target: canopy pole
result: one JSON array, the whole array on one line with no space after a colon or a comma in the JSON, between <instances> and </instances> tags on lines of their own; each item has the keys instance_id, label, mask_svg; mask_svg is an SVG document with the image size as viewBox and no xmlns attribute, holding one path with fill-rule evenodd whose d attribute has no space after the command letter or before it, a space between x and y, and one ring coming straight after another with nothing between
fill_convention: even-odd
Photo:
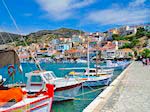
<instances>
[{"instance_id":1,"label":"canopy pole","mask_svg":"<svg viewBox=\"0 0 150 112\"><path fill-rule=\"evenodd\" d=\"M87 70L88 76L89 77L90 64L90 60L89 51L89 36L88 36L87 49L87 64L88 72Z\"/></svg>"}]
</instances>

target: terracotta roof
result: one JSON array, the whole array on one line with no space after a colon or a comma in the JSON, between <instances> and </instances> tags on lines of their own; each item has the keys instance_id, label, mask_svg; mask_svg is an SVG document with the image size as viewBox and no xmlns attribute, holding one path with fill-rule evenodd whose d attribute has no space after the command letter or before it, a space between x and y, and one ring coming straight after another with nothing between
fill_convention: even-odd
<instances>
[{"instance_id":1,"label":"terracotta roof","mask_svg":"<svg viewBox=\"0 0 150 112\"><path fill-rule=\"evenodd\" d=\"M113 42L108 42L103 48L104 49L113 49L117 46L112 43Z\"/></svg>"},{"instance_id":2,"label":"terracotta roof","mask_svg":"<svg viewBox=\"0 0 150 112\"><path fill-rule=\"evenodd\" d=\"M75 49L71 49L64 52L69 53L79 53L77 52L86 53L87 51L87 49L79 50Z\"/></svg>"},{"instance_id":3,"label":"terracotta roof","mask_svg":"<svg viewBox=\"0 0 150 112\"><path fill-rule=\"evenodd\" d=\"M129 52L133 52L133 50L128 48L124 48L126 49L120 49L120 51Z\"/></svg>"},{"instance_id":4,"label":"terracotta roof","mask_svg":"<svg viewBox=\"0 0 150 112\"><path fill-rule=\"evenodd\" d=\"M75 53L80 51L76 49L69 49L71 50L67 50L66 53Z\"/></svg>"},{"instance_id":5,"label":"terracotta roof","mask_svg":"<svg viewBox=\"0 0 150 112\"><path fill-rule=\"evenodd\" d=\"M40 50L41 53L43 53L47 52L47 50Z\"/></svg>"}]
</instances>

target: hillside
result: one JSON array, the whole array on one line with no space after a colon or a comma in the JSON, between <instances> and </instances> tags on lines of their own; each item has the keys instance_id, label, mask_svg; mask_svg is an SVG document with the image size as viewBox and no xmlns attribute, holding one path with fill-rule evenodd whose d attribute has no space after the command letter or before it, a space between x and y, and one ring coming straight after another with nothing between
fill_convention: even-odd
<instances>
[{"instance_id":1,"label":"hillside","mask_svg":"<svg viewBox=\"0 0 150 112\"><path fill-rule=\"evenodd\" d=\"M13 39L13 41L20 41L21 35L17 34L10 33L6 32L0 32L0 44L9 43L11 43ZM12 39L12 40L11 41L11 39Z\"/></svg>"},{"instance_id":2,"label":"hillside","mask_svg":"<svg viewBox=\"0 0 150 112\"><path fill-rule=\"evenodd\" d=\"M72 36L74 34L79 34L84 32L82 31L73 29L65 28L59 28L61 29L51 30L42 30L28 34L29 35L23 35L25 39L28 44L32 43L36 42L35 43L39 42L48 41L55 38L65 37L68 38ZM10 37L10 35L13 40L14 41L18 44L16 45L22 45L23 43L21 41L21 35L17 34L9 33L5 32L1 32L1 34L5 41L7 43L11 42ZM1 37L0 39L0 44L3 44L4 43Z\"/></svg>"},{"instance_id":3,"label":"hillside","mask_svg":"<svg viewBox=\"0 0 150 112\"><path fill-rule=\"evenodd\" d=\"M114 34L113 36L113 40L119 40L117 41L122 40L126 40L131 42L129 43L127 43L123 46L120 48L130 48L134 49L138 48L139 49L140 48L147 47L149 43L148 41L150 40L150 31L148 31L143 28L138 28L136 34L127 35L121 36L123 35Z\"/></svg>"}]
</instances>

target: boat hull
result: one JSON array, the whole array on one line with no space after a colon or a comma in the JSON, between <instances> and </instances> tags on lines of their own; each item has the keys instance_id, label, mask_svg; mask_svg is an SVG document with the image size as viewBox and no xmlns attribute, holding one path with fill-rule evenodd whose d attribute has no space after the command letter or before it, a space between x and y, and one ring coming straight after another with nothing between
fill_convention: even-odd
<instances>
[{"instance_id":1,"label":"boat hull","mask_svg":"<svg viewBox=\"0 0 150 112\"><path fill-rule=\"evenodd\" d=\"M86 80L83 84L84 87L90 87L103 86L109 85L110 81L111 83L111 78L105 78L107 79L97 80Z\"/></svg>"},{"instance_id":2,"label":"boat hull","mask_svg":"<svg viewBox=\"0 0 150 112\"><path fill-rule=\"evenodd\" d=\"M125 69L126 66L101 66L101 68L106 69L112 69L117 70L121 70Z\"/></svg>"},{"instance_id":3,"label":"boat hull","mask_svg":"<svg viewBox=\"0 0 150 112\"><path fill-rule=\"evenodd\" d=\"M0 112L26 112L24 111L31 112L49 112L51 111L53 98L52 97L50 98L49 96L45 96L43 97L33 98L31 99L27 98L22 101L17 103L10 107L4 107L0 108Z\"/></svg>"},{"instance_id":4,"label":"boat hull","mask_svg":"<svg viewBox=\"0 0 150 112\"><path fill-rule=\"evenodd\" d=\"M82 83L74 85L71 86L68 86L60 88L57 88L54 93L54 100L55 102L62 101L71 100L75 98L75 97L78 93L82 85Z\"/></svg>"}]
</instances>

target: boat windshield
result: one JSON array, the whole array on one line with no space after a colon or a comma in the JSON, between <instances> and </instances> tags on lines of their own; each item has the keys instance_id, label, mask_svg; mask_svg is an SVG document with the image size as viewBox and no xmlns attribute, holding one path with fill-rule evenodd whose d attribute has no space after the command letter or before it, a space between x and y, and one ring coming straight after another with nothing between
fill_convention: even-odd
<instances>
[{"instance_id":1,"label":"boat windshield","mask_svg":"<svg viewBox=\"0 0 150 112\"><path fill-rule=\"evenodd\" d=\"M32 76L31 78L31 82L42 82L42 78L39 76Z\"/></svg>"},{"instance_id":2,"label":"boat windshield","mask_svg":"<svg viewBox=\"0 0 150 112\"><path fill-rule=\"evenodd\" d=\"M54 73L46 73L45 75L44 73L44 78L48 81L53 79L56 78L56 77Z\"/></svg>"},{"instance_id":3,"label":"boat windshield","mask_svg":"<svg viewBox=\"0 0 150 112\"><path fill-rule=\"evenodd\" d=\"M58 78L56 76L53 72L50 73L54 78Z\"/></svg>"}]
</instances>

